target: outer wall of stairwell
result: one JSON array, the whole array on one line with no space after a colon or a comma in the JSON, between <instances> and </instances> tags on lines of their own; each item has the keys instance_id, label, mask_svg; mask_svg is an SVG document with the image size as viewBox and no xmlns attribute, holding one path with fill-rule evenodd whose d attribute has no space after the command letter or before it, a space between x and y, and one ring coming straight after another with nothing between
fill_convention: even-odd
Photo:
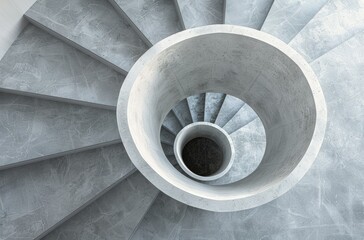
<instances>
[{"instance_id":1,"label":"outer wall of stairwell","mask_svg":"<svg viewBox=\"0 0 364 240\"><path fill-rule=\"evenodd\" d=\"M167 194L189 205L207 210L221 212L248 209L270 201L289 189L309 168L316 156L323 138L326 121L326 107L322 92L315 76L302 57L283 43L270 36L252 29L219 25L212 25L206 27L196 28L174 35L160 42L139 59L127 76L119 96L117 112L118 124L122 139L133 163L153 184ZM217 187L192 181L180 174L168 162L160 145L158 131L163 123L162 119L179 100L202 92L206 89L217 92L223 86L228 93L244 100L255 110L262 120L267 134L267 148L261 164L247 179L255 179L255 181L241 180L235 183ZM282 83L279 79L289 78L300 71L295 81ZM269 61L273 56L282 65L269 66ZM143 76L150 76L150 85L144 88ZM241 190L254 188L251 199ZM198 95L189 104L191 111L196 108L194 103L199 99ZM213 68L203 63L210 59L214 60ZM204 120L198 110L194 121ZM237 67L243 65L251 66L247 71ZM225 65L227 55L231 59L227 62L238 65ZM230 82L222 81L230 72ZM288 171L282 175L279 165ZM256 67L262 65L267 67L258 71ZM260 192L259 187L265 188L267 183L269 188ZM176 73L171 80L168 73L172 72ZM246 44L245 49L240 48L242 41ZM254 49L254 54L247 53L248 49ZM221 123L223 127L230 120L228 119ZM222 47L229 41L229 48ZM236 57L246 54L247 58ZM231 117L241 108L237 108ZM277 48L282 54L277 55ZM225 200L218 200L222 195ZM288 179L280 179L283 175ZM171 53L166 55L164 51ZM283 151L277 151L282 147ZM272 184L276 181L280 184ZM277 163L272 165L272 161Z\"/></svg>"}]
</instances>

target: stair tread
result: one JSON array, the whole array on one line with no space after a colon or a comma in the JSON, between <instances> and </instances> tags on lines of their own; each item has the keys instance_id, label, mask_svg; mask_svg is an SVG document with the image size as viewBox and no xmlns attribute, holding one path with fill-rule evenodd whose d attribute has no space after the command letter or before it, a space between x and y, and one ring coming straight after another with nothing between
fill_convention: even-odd
<instances>
[{"instance_id":1,"label":"stair tread","mask_svg":"<svg viewBox=\"0 0 364 240\"><path fill-rule=\"evenodd\" d=\"M167 158L172 165L176 165L177 163L177 159L176 159L174 154L172 155L167 156Z\"/></svg>"},{"instance_id":2,"label":"stair tread","mask_svg":"<svg viewBox=\"0 0 364 240\"><path fill-rule=\"evenodd\" d=\"M116 144L111 146L87 151L58 158L2 171L0 177L1 224L0 239L34 239L37 237L42 236L78 210L104 192L115 183L119 182L130 174L135 169L128 156L122 144Z\"/></svg>"},{"instance_id":3,"label":"stair tread","mask_svg":"<svg viewBox=\"0 0 364 240\"><path fill-rule=\"evenodd\" d=\"M217 117L215 123L221 127L222 127L239 111L241 107L243 107L245 103L241 100L238 98L234 97L230 95L227 95L225 98Z\"/></svg>"},{"instance_id":4,"label":"stair tread","mask_svg":"<svg viewBox=\"0 0 364 240\"><path fill-rule=\"evenodd\" d=\"M174 3L169 0L152 0L154 1L144 0L133 1L127 0L109 0L122 15L126 15L129 20L130 24L135 26L141 33L142 37L146 39L149 45L154 44L163 39L169 36L182 30Z\"/></svg>"},{"instance_id":5,"label":"stair tread","mask_svg":"<svg viewBox=\"0 0 364 240\"><path fill-rule=\"evenodd\" d=\"M225 23L228 24L239 25L256 29L260 29L264 22L274 0L253 0L249 1L233 0L226 0L225 15Z\"/></svg>"},{"instance_id":6,"label":"stair tread","mask_svg":"<svg viewBox=\"0 0 364 240\"><path fill-rule=\"evenodd\" d=\"M216 119L220 109L224 101L226 95L222 93L218 93L208 92L206 94L205 106L204 115L204 121L214 123Z\"/></svg>"},{"instance_id":7,"label":"stair tread","mask_svg":"<svg viewBox=\"0 0 364 240\"><path fill-rule=\"evenodd\" d=\"M171 133L171 132L167 130L163 127L161 129L161 142L166 144L171 145L173 146L175 138L175 135Z\"/></svg>"},{"instance_id":8,"label":"stair tread","mask_svg":"<svg viewBox=\"0 0 364 240\"><path fill-rule=\"evenodd\" d=\"M162 148L164 152L164 153L166 156L170 156L174 155L174 150L173 146L162 143Z\"/></svg>"},{"instance_id":9,"label":"stair tread","mask_svg":"<svg viewBox=\"0 0 364 240\"><path fill-rule=\"evenodd\" d=\"M181 101L173 108L173 111L175 115L183 127L193 122L192 119L192 118L188 104L187 100L185 99Z\"/></svg>"},{"instance_id":10,"label":"stair tread","mask_svg":"<svg viewBox=\"0 0 364 240\"><path fill-rule=\"evenodd\" d=\"M130 240L151 239L178 239L178 229L175 228L181 220L182 220L188 206L171 198L164 194L160 193L140 224L138 228ZM188 239L196 238L196 236L193 237Z\"/></svg>"},{"instance_id":11,"label":"stair tread","mask_svg":"<svg viewBox=\"0 0 364 240\"><path fill-rule=\"evenodd\" d=\"M321 56L364 29L364 0L334 0L328 2L292 40L289 45L305 57L308 63Z\"/></svg>"},{"instance_id":12,"label":"stair tread","mask_svg":"<svg viewBox=\"0 0 364 240\"><path fill-rule=\"evenodd\" d=\"M95 108L28 97L5 93L0 93L0 133L1 137L0 150L0 169L21 165L34 161L42 160L90 147L94 147L113 142L120 142L115 113L114 111Z\"/></svg>"},{"instance_id":13,"label":"stair tread","mask_svg":"<svg viewBox=\"0 0 364 240\"><path fill-rule=\"evenodd\" d=\"M266 140L264 126L259 118L255 117L254 120L245 125L239 129L233 132L230 136L232 140L235 151L235 156L233 164L231 168L228 173L219 179L208 183L210 184L215 185L220 185L232 183L240 180L246 177L250 174L257 168L261 161L263 157L265 150Z\"/></svg>"},{"instance_id":14,"label":"stair tread","mask_svg":"<svg viewBox=\"0 0 364 240\"><path fill-rule=\"evenodd\" d=\"M118 93L124 79L124 76L94 59L38 28L33 25L29 24L14 42L0 62L0 90L14 92L19 94L35 96L67 102L72 102L84 105L96 106L111 109L115 109L117 101Z\"/></svg>"},{"instance_id":15,"label":"stair tread","mask_svg":"<svg viewBox=\"0 0 364 240\"><path fill-rule=\"evenodd\" d=\"M230 134L241 128L255 119L259 117L257 115L255 112L248 104L244 104L239 110L223 127L223 128L226 132Z\"/></svg>"},{"instance_id":16,"label":"stair tread","mask_svg":"<svg viewBox=\"0 0 364 240\"><path fill-rule=\"evenodd\" d=\"M192 121L195 122L204 121L205 102L205 94L203 93L204 94L199 94L188 97L187 100L190 111L192 117Z\"/></svg>"},{"instance_id":17,"label":"stair tread","mask_svg":"<svg viewBox=\"0 0 364 240\"><path fill-rule=\"evenodd\" d=\"M270 34L278 38L287 43L299 33L302 29L329 0L275 0L264 23L261 30Z\"/></svg>"},{"instance_id":18,"label":"stair tread","mask_svg":"<svg viewBox=\"0 0 364 240\"><path fill-rule=\"evenodd\" d=\"M213 1L207 0L176 0L186 29L194 28L195 27L213 24L223 24L223 10L224 0L217 0Z\"/></svg>"},{"instance_id":19,"label":"stair tread","mask_svg":"<svg viewBox=\"0 0 364 240\"><path fill-rule=\"evenodd\" d=\"M39 0L24 14L31 22L68 42L83 51L123 73L127 72L135 62L147 49L146 45L126 22L118 14L107 0L77 0L69 1L47 0Z\"/></svg>"},{"instance_id":20,"label":"stair tread","mask_svg":"<svg viewBox=\"0 0 364 240\"><path fill-rule=\"evenodd\" d=\"M138 172L136 172L103 195L70 219L61 225L42 239L74 240L85 239L105 239L112 240L129 239L149 208L152 204L157 196L159 191Z\"/></svg>"},{"instance_id":21,"label":"stair tread","mask_svg":"<svg viewBox=\"0 0 364 240\"><path fill-rule=\"evenodd\" d=\"M165 128L171 133L175 135L179 134L178 133L182 128L181 124L180 123L177 118L172 111L170 111L165 118L163 123L163 127Z\"/></svg>"}]
</instances>

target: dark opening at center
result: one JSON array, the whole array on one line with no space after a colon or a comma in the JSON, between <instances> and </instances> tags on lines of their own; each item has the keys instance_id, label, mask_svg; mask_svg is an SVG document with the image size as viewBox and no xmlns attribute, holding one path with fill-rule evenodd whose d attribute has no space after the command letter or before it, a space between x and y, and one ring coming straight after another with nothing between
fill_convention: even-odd
<instances>
[{"instance_id":1,"label":"dark opening at center","mask_svg":"<svg viewBox=\"0 0 364 240\"><path fill-rule=\"evenodd\" d=\"M220 168L222 164L223 157L223 153L221 149L218 144L214 141L208 138L202 137L198 137L189 141L184 147L182 151L182 157L183 161L189 170L198 175L203 176L209 176L217 172Z\"/></svg>"}]
</instances>

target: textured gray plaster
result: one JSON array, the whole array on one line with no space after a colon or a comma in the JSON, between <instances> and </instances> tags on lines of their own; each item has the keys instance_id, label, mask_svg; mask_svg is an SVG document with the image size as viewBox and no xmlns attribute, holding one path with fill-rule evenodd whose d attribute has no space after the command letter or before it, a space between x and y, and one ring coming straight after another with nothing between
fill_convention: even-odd
<instances>
[{"instance_id":1,"label":"textured gray plaster","mask_svg":"<svg viewBox=\"0 0 364 240\"><path fill-rule=\"evenodd\" d=\"M230 134L241 128L247 124L251 122L258 117L256 113L254 111L248 104L244 104L239 110L222 128Z\"/></svg>"},{"instance_id":2,"label":"textured gray plaster","mask_svg":"<svg viewBox=\"0 0 364 240\"><path fill-rule=\"evenodd\" d=\"M302 30L302 29L314 16L329 0L274 0L273 4L265 21L261 29L263 31L275 36L283 41L287 43L298 33Z\"/></svg>"},{"instance_id":3,"label":"textured gray plaster","mask_svg":"<svg viewBox=\"0 0 364 240\"><path fill-rule=\"evenodd\" d=\"M312 61L324 54L364 29L364 0L333 0L328 2L300 32L296 36L290 43L291 48L292 47L305 57L308 62Z\"/></svg>"},{"instance_id":4,"label":"textured gray plaster","mask_svg":"<svg viewBox=\"0 0 364 240\"><path fill-rule=\"evenodd\" d=\"M99 239L116 240L129 239L158 194L159 191L151 184L138 172L132 175L114 187L76 215L46 236L42 240L101 240Z\"/></svg>"},{"instance_id":5,"label":"textured gray plaster","mask_svg":"<svg viewBox=\"0 0 364 240\"><path fill-rule=\"evenodd\" d=\"M226 96L225 94L221 93L217 93L207 92L206 95L205 104L204 117L204 121L214 123L216 119L222 105Z\"/></svg>"},{"instance_id":6,"label":"textured gray plaster","mask_svg":"<svg viewBox=\"0 0 364 240\"><path fill-rule=\"evenodd\" d=\"M178 6L186 29L201 26L213 24L219 24L223 23L223 10L224 0L176 0Z\"/></svg>"},{"instance_id":7,"label":"textured gray plaster","mask_svg":"<svg viewBox=\"0 0 364 240\"><path fill-rule=\"evenodd\" d=\"M122 16L127 18L129 20L129 24L135 27L136 31L140 33L142 38L150 45L154 44L168 36L173 34L182 30L177 13L174 2L171 0L139 0L135 1L125 0L108 0L112 3L116 10L120 12Z\"/></svg>"},{"instance_id":8,"label":"textured gray plaster","mask_svg":"<svg viewBox=\"0 0 364 240\"><path fill-rule=\"evenodd\" d=\"M190 96L187 98L187 100L192 118L193 122L204 121L205 102L205 100L206 94L204 93L201 94Z\"/></svg>"},{"instance_id":9,"label":"textured gray plaster","mask_svg":"<svg viewBox=\"0 0 364 240\"><path fill-rule=\"evenodd\" d=\"M138 58L147 50L147 46L127 23L126 20L123 20L107 0L74 0L70 1L48 0L39 0L26 12L25 16L34 23L78 48L82 51L113 67L117 70L123 73L127 72Z\"/></svg>"},{"instance_id":10,"label":"textured gray plaster","mask_svg":"<svg viewBox=\"0 0 364 240\"><path fill-rule=\"evenodd\" d=\"M180 101L172 110L182 126L185 126L193 122L187 99L183 99L185 100Z\"/></svg>"},{"instance_id":11,"label":"textured gray plaster","mask_svg":"<svg viewBox=\"0 0 364 240\"><path fill-rule=\"evenodd\" d=\"M273 3L273 0L251 0L247 1L237 0L226 0L225 15L225 23L230 24L239 25L256 29L260 29L263 24L270 9Z\"/></svg>"},{"instance_id":12,"label":"textured gray plaster","mask_svg":"<svg viewBox=\"0 0 364 240\"><path fill-rule=\"evenodd\" d=\"M76 212L90 201L104 193L106 190L126 177L135 169L121 144L117 144L112 146L87 151L41 162L15 168L0 171L0 239L22 239L29 240L41 236L61 222Z\"/></svg>"},{"instance_id":13,"label":"textured gray plaster","mask_svg":"<svg viewBox=\"0 0 364 240\"><path fill-rule=\"evenodd\" d=\"M124 79L122 75L94 59L36 27L30 24L25 29L17 38L0 62L0 90L3 91L13 92L22 95L31 95L61 101L112 109L116 108L118 93Z\"/></svg>"},{"instance_id":14,"label":"textured gray plaster","mask_svg":"<svg viewBox=\"0 0 364 240\"><path fill-rule=\"evenodd\" d=\"M170 111L166 116L163 122L163 127L167 130L172 134L177 135L178 133L182 128L182 126L173 112L174 111Z\"/></svg>"},{"instance_id":15,"label":"textured gray plaster","mask_svg":"<svg viewBox=\"0 0 364 240\"><path fill-rule=\"evenodd\" d=\"M17 165L25 164L32 161L37 161L88 148L108 144L111 142L120 142L120 138L117 129L115 111L93 108L65 103L61 103L52 101L15 95L6 93L0 93L0 169L11 167Z\"/></svg>"},{"instance_id":16,"label":"textured gray plaster","mask_svg":"<svg viewBox=\"0 0 364 240\"><path fill-rule=\"evenodd\" d=\"M215 123L216 124L222 127L231 119L244 105L245 104L243 101L238 98L234 97L230 95L227 95L224 100L217 117Z\"/></svg>"}]
</instances>

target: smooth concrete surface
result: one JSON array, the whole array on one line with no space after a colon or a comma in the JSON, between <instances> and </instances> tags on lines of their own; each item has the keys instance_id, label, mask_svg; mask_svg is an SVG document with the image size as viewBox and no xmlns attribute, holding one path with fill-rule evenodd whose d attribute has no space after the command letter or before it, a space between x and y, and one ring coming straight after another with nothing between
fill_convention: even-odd
<instances>
[{"instance_id":1,"label":"smooth concrete surface","mask_svg":"<svg viewBox=\"0 0 364 240\"><path fill-rule=\"evenodd\" d=\"M120 142L116 120L114 111L87 107L83 106L15 95L6 93L0 93L0 169L8 168L55 157L70 153L103 146L111 143Z\"/></svg>"},{"instance_id":2,"label":"smooth concrete surface","mask_svg":"<svg viewBox=\"0 0 364 240\"><path fill-rule=\"evenodd\" d=\"M205 102L204 117L204 121L213 123L215 122L218 115L221 107L225 99L226 95L227 94L221 93L219 93L207 92L205 96Z\"/></svg>"},{"instance_id":3,"label":"smooth concrete surface","mask_svg":"<svg viewBox=\"0 0 364 240\"><path fill-rule=\"evenodd\" d=\"M364 0L333 0L328 2L300 32L296 36L290 43L290 46L303 55L308 62L310 62L321 56L356 34L364 30Z\"/></svg>"},{"instance_id":4,"label":"smooth concrete surface","mask_svg":"<svg viewBox=\"0 0 364 240\"><path fill-rule=\"evenodd\" d=\"M0 37L0 60L2 58L17 37L27 25L28 21L23 17L24 14L31 6L36 0L2 0L0 3L0 30L1 28Z\"/></svg>"},{"instance_id":5,"label":"smooth concrete surface","mask_svg":"<svg viewBox=\"0 0 364 240\"><path fill-rule=\"evenodd\" d=\"M196 122L186 126L180 131L176 137L173 148L175 156L179 165L183 170L186 173L191 177L198 180L203 181L211 181L216 180L222 177L229 171L233 164L235 156L235 151L234 146L232 140L226 131L215 124L204 122ZM183 149L188 142L193 139L198 137L202 137L210 139L214 141L220 148L222 152L222 163L220 168L216 172L211 175L207 176L201 176L196 174L189 169L185 164L183 159L182 154Z\"/></svg>"},{"instance_id":6,"label":"smooth concrete surface","mask_svg":"<svg viewBox=\"0 0 364 240\"><path fill-rule=\"evenodd\" d=\"M99 239L116 240L129 239L133 233L158 194L158 190L144 178L138 171L114 187L106 193L58 228L42 239L45 240L101 240Z\"/></svg>"},{"instance_id":7,"label":"smooth concrete surface","mask_svg":"<svg viewBox=\"0 0 364 240\"><path fill-rule=\"evenodd\" d=\"M69 1L47 0L39 0L26 12L25 16L33 23L77 48L89 55L112 67L116 70L126 74L134 63L148 48L126 21L122 19L107 0L77 0Z\"/></svg>"},{"instance_id":8,"label":"smooth concrete surface","mask_svg":"<svg viewBox=\"0 0 364 240\"><path fill-rule=\"evenodd\" d=\"M214 1L208 0L175 0L176 5L179 9L185 29L188 29L201 26L215 24L223 24L223 16L224 12L223 10L224 4L224 0L212 0Z\"/></svg>"},{"instance_id":9,"label":"smooth concrete surface","mask_svg":"<svg viewBox=\"0 0 364 240\"><path fill-rule=\"evenodd\" d=\"M117 117L120 134L130 158L143 175L162 191L186 204L205 209L216 211L235 211L255 207L271 201L286 192L302 178L316 158L324 135L326 123L326 105L320 86L311 68L299 54L281 41L269 35L252 29L228 25L213 25L184 31L162 40L143 55L133 67L125 80L120 92L117 109ZM194 181L182 175L168 163L160 144L160 128L164 118L172 107L184 98L203 92L224 92L241 99L252 107L261 119L266 131L267 145L262 161L256 170L246 178L234 183L221 186L212 186ZM241 65L247 66L241 69ZM225 80L228 76L229 82Z\"/></svg>"},{"instance_id":10,"label":"smooth concrete surface","mask_svg":"<svg viewBox=\"0 0 364 240\"><path fill-rule=\"evenodd\" d=\"M109 0L114 7L123 17L127 19L130 25L138 32L142 39L145 39L147 44L151 46L164 38L182 30L182 26L180 25L179 20L174 2L170 0L140 0L136 1L124 0Z\"/></svg>"},{"instance_id":11,"label":"smooth concrete surface","mask_svg":"<svg viewBox=\"0 0 364 240\"><path fill-rule=\"evenodd\" d=\"M0 171L0 224L1 228L0 235L0 239L8 240L13 239L22 239L29 240L38 238L44 235L80 210L91 201L104 193L110 188L128 176L135 169L121 144L117 144L111 146L83 152L15 168Z\"/></svg>"},{"instance_id":12,"label":"smooth concrete surface","mask_svg":"<svg viewBox=\"0 0 364 240\"><path fill-rule=\"evenodd\" d=\"M225 0L225 19L224 23L229 24L238 25L253 28L259 30L265 21L266 17L268 14L274 1L272 0L252 0L248 1L234 0Z\"/></svg>"},{"instance_id":13,"label":"smooth concrete surface","mask_svg":"<svg viewBox=\"0 0 364 240\"><path fill-rule=\"evenodd\" d=\"M302 29L329 0L274 0L273 4L265 20L261 30L270 34L278 38L287 43L299 33Z\"/></svg>"},{"instance_id":14,"label":"smooth concrete surface","mask_svg":"<svg viewBox=\"0 0 364 240\"><path fill-rule=\"evenodd\" d=\"M0 62L0 90L25 95L32 96L66 102L109 109L115 109L117 101L118 93L124 79L124 76L94 59L31 24L30 23L17 38Z\"/></svg>"}]
</instances>

